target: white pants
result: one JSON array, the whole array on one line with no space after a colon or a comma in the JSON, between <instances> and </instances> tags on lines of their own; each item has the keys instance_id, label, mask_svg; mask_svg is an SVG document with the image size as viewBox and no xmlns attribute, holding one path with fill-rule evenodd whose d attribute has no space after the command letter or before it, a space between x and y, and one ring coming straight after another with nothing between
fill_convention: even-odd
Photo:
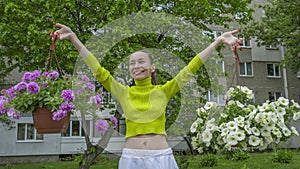
<instances>
[{"instance_id":1,"label":"white pants","mask_svg":"<svg viewBox=\"0 0 300 169\"><path fill-rule=\"evenodd\" d=\"M124 148L122 152L122 155L119 162L119 169L178 169L178 167L174 157L172 149L170 148L162 150L152 150L132 149Z\"/></svg>"}]
</instances>

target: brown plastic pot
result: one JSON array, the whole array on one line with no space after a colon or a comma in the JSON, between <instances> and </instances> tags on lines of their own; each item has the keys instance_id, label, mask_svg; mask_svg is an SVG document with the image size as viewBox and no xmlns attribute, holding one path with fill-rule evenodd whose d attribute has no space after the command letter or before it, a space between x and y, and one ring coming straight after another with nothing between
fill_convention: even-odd
<instances>
[{"instance_id":1,"label":"brown plastic pot","mask_svg":"<svg viewBox=\"0 0 300 169\"><path fill-rule=\"evenodd\" d=\"M61 133L65 133L68 128L70 120L70 113L65 117L58 121L52 119L52 113L48 107L39 108L39 107L35 109L36 110L32 113L33 115L33 119L34 125L38 133L42 134Z\"/></svg>"}]
</instances>

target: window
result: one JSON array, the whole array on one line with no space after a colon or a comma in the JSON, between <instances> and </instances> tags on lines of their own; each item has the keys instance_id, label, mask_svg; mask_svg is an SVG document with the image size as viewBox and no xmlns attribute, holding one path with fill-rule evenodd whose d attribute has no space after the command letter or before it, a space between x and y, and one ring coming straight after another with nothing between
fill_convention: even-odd
<instances>
[{"instance_id":1,"label":"window","mask_svg":"<svg viewBox=\"0 0 300 169\"><path fill-rule=\"evenodd\" d=\"M71 120L68 128L66 132L67 133L62 133L61 136L66 137L84 137L84 132L82 126L81 121L77 120ZM90 131L91 125L90 120L86 120L86 131L90 136Z\"/></svg>"},{"instance_id":2,"label":"window","mask_svg":"<svg viewBox=\"0 0 300 169\"><path fill-rule=\"evenodd\" d=\"M20 141L30 141L28 140L32 141L43 140L44 138L43 139L43 134L38 134L33 124L27 123L18 123L17 130L17 140Z\"/></svg>"},{"instance_id":3,"label":"window","mask_svg":"<svg viewBox=\"0 0 300 169\"><path fill-rule=\"evenodd\" d=\"M251 40L245 39L243 39L243 41L241 45L241 47L248 48L246 47L251 47Z\"/></svg>"},{"instance_id":4,"label":"window","mask_svg":"<svg viewBox=\"0 0 300 169\"><path fill-rule=\"evenodd\" d=\"M222 72L225 72L225 68L224 61L222 60L218 60L217 63L219 65L222 70Z\"/></svg>"},{"instance_id":5,"label":"window","mask_svg":"<svg viewBox=\"0 0 300 169\"><path fill-rule=\"evenodd\" d=\"M265 48L271 50L278 49L278 47L273 45L266 45Z\"/></svg>"},{"instance_id":6,"label":"window","mask_svg":"<svg viewBox=\"0 0 300 169\"><path fill-rule=\"evenodd\" d=\"M272 101L277 101L280 96L281 98L281 92L270 92L268 93L269 97L269 101L274 102Z\"/></svg>"},{"instance_id":7,"label":"window","mask_svg":"<svg viewBox=\"0 0 300 169\"><path fill-rule=\"evenodd\" d=\"M252 67L252 63L250 62L243 62L245 63L241 62L240 65L240 76L253 76L253 72L252 69L253 71Z\"/></svg>"},{"instance_id":8,"label":"window","mask_svg":"<svg viewBox=\"0 0 300 169\"><path fill-rule=\"evenodd\" d=\"M204 36L205 35L206 35L210 37L211 38L215 39L221 35L222 35L222 31L211 31L213 32L208 31L204 31L202 32Z\"/></svg>"},{"instance_id":9,"label":"window","mask_svg":"<svg viewBox=\"0 0 300 169\"><path fill-rule=\"evenodd\" d=\"M102 94L102 101L101 99L102 104L107 104L107 103L111 104L115 104L115 102L112 95L110 95L112 94L106 91L103 91Z\"/></svg>"},{"instance_id":10,"label":"window","mask_svg":"<svg viewBox=\"0 0 300 169\"><path fill-rule=\"evenodd\" d=\"M214 94L210 91L208 91L208 94L206 96L207 101L211 102L215 102L219 104L220 105L225 105L225 95L216 95Z\"/></svg>"},{"instance_id":11,"label":"window","mask_svg":"<svg viewBox=\"0 0 300 169\"><path fill-rule=\"evenodd\" d=\"M278 65L274 64L267 64L267 73L268 77L280 77L280 70Z\"/></svg>"},{"instance_id":12,"label":"window","mask_svg":"<svg viewBox=\"0 0 300 169\"><path fill-rule=\"evenodd\" d=\"M297 77L300 78L300 71L297 72Z\"/></svg>"}]
</instances>

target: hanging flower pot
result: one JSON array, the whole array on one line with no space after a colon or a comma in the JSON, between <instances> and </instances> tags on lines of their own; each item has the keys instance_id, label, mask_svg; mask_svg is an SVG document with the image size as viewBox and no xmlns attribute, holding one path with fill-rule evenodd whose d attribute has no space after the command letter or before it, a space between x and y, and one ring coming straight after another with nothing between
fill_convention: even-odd
<instances>
[{"instance_id":1,"label":"hanging flower pot","mask_svg":"<svg viewBox=\"0 0 300 169\"><path fill-rule=\"evenodd\" d=\"M68 128L70 119L70 113L67 113L67 115L61 119L59 120L53 120L52 115L52 113L48 107L39 108L39 107L35 109L36 110L32 113L33 117L34 125L38 133L44 134L51 133L65 133Z\"/></svg>"}]
</instances>

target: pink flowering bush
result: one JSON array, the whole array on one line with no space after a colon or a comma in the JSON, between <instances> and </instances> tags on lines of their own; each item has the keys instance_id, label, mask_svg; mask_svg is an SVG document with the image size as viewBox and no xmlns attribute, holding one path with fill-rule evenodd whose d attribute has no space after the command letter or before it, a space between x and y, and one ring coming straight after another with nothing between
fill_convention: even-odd
<instances>
[{"instance_id":1,"label":"pink flowering bush","mask_svg":"<svg viewBox=\"0 0 300 169\"><path fill-rule=\"evenodd\" d=\"M22 81L13 86L8 89L1 90L0 103L0 111L1 115L6 115L14 119L20 118L21 114L26 113L30 113L34 111L37 107L42 107L47 106L53 113L53 120L59 120L67 115L68 112L72 112L74 108L74 104L72 103L75 98L75 94L71 89L72 84L70 75L60 76L57 71L47 72L43 72L36 70L32 72L25 72L22 78Z\"/></svg>"},{"instance_id":2,"label":"pink flowering bush","mask_svg":"<svg viewBox=\"0 0 300 169\"><path fill-rule=\"evenodd\" d=\"M96 87L84 73L78 73L72 77L69 75L60 76L58 72L55 71L51 72L41 72L38 70L34 70L36 71L24 73L21 82L7 89L1 91L0 100L0 117L8 117L14 119L19 119L23 113L31 113L38 107L42 107L47 106L52 112L52 120L59 120L65 117L70 112L72 113L77 110L89 113L94 113L101 110L101 90L96 94ZM102 125L105 123L96 123L96 128L101 132L105 131L109 124L115 128L117 125L117 119L113 116L108 120L107 125ZM97 120L98 116L93 115Z\"/></svg>"}]
</instances>

